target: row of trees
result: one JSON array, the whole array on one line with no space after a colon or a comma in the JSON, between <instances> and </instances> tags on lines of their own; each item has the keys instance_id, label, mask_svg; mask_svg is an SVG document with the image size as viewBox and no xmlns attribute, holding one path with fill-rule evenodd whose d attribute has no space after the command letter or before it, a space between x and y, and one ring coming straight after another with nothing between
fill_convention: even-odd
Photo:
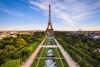
<instances>
[{"instance_id":1,"label":"row of trees","mask_svg":"<svg viewBox=\"0 0 100 67\"><path fill-rule=\"evenodd\" d=\"M92 45L90 45L90 43L94 43L96 46L96 42L98 41L93 40L93 39L86 36L79 34L81 35L76 35L65 32L57 32L56 31L55 36L59 42L61 45L62 43L63 48L67 51L68 51L68 52L75 61L78 62L81 67L90 67L94 66L95 67L99 66L100 62L100 53L97 51L93 51L97 48Z\"/></svg>"},{"instance_id":2,"label":"row of trees","mask_svg":"<svg viewBox=\"0 0 100 67\"><path fill-rule=\"evenodd\" d=\"M85 59L87 61L89 62L87 63L93 64L94 67L96 67L98 65L98 61L94 59L93 58L82 51L78 49L71 45L69 45L68 48L72 50L76 53L81 57Z\"/></svg>"},{"instance_id":3,"label":"row of trees","mask_svg":"<svg viewBox=\"0 0 100 67\"><path fill-rule=\"evenodd\" d=\"M73 60L77 62L80 66L81 67L92 67L92 65L88 63L88 65L85 59L78 56L78 55L74 50L70 49L68 44L65 44L67 43L60 38L56 37L57 39L66 51L69 53Z\"/></svg>"},{"instance_id":4,"label":"row of trees","mask_svg":"<svg viewBox=\"0 0 100 67\"><path fill-rule=\"evenodd\" d=\"M31 54L36 48L41 41L43 40L44 36L45 36L43 32L36 32L33 34L18 34L17 37L18 38L8 37L1 40L0 41L0 65L6 62L7 61L14 59L19 59L19 58L23 60L21 61L25 61Z\"/></svg>"}]
</instances>

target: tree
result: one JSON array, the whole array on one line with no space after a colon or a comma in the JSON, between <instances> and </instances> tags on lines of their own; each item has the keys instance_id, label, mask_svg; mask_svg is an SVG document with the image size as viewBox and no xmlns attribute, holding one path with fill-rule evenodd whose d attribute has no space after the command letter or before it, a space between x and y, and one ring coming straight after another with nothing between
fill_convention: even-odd
<instances>
[{"instance_id":1,"label":"tree","mask_svg":"<svg viewBox=\"0 0 100 67\"><path fill-rule=\"evenodd\" d=\"M20 49L21 48L28 44L23 38L17 38L16 45L16 47Z\"/></svg>"},{"instance_id":2,"label":"tree","mask_svg":"<svg viewBox=\"0 0 100 67\"><path fill-rule=\"evenodd\" d=\"M18 60L10 60L0 66L1 67L20 67L20 64Z\"/></svg>"},{"instance_id":3,"label":"tree","mask_svg":"<svg viewBox=\"0 0 100 67\"><path fill-rule=\"evenodd\" d=\"M10 58L12 55L16 50L16 48L12 45L6 45L5 48L6 51L7 49L6 53L8 58Z\"/></svg>"}]
</instances>

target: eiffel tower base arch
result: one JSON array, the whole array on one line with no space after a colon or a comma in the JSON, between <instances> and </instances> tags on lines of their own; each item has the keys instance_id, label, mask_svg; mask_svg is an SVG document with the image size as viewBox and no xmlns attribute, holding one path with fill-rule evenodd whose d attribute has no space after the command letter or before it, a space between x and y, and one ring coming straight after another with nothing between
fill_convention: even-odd
<instances>
[{"instance_id":1,"label":"eiffel tower base arch","mask_svg":"<svg viewBox=\"0 0 100 67\"><path fill-rule=\"evenodd\" d=\"M45 33L46 35L50 34L53 35L54 34L54 30L52 29L46 29Z\"/></svg>"}]
</instances>

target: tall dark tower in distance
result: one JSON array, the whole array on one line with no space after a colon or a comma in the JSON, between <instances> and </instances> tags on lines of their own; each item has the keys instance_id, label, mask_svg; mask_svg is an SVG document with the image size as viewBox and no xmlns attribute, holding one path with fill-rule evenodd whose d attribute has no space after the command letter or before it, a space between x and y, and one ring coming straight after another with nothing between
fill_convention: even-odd
<instances>
[{"instance_id":1,"label":"tall dark tower in distance","mask_svg":"<svg viewBox=\"0 0 100 67\"><path fill-rule=\"evenodd\" d=\"M53 36L54 32L51 21L51 5L49 5L49 13L48 24L47 28L45 32L45 34L52 34Z\"/></svg>"}]
</instances>

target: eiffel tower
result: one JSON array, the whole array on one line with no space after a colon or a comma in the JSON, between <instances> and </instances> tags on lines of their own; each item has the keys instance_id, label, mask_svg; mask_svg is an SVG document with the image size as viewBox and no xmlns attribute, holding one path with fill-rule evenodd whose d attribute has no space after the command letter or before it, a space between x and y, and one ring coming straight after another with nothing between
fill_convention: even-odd
<instances>
[{"instance_id":1,"label":"eiffel tower","mask_svg":"<svg viewBox=\"0 0 100 67\"><path fill-rule=\"evenodd\" d=\"M54 33L54 32L51 21L51 5L49 5L49 17L47 29L46 28L45 34L49 34L53 35Z\"/></svg>"}]
</instances>

